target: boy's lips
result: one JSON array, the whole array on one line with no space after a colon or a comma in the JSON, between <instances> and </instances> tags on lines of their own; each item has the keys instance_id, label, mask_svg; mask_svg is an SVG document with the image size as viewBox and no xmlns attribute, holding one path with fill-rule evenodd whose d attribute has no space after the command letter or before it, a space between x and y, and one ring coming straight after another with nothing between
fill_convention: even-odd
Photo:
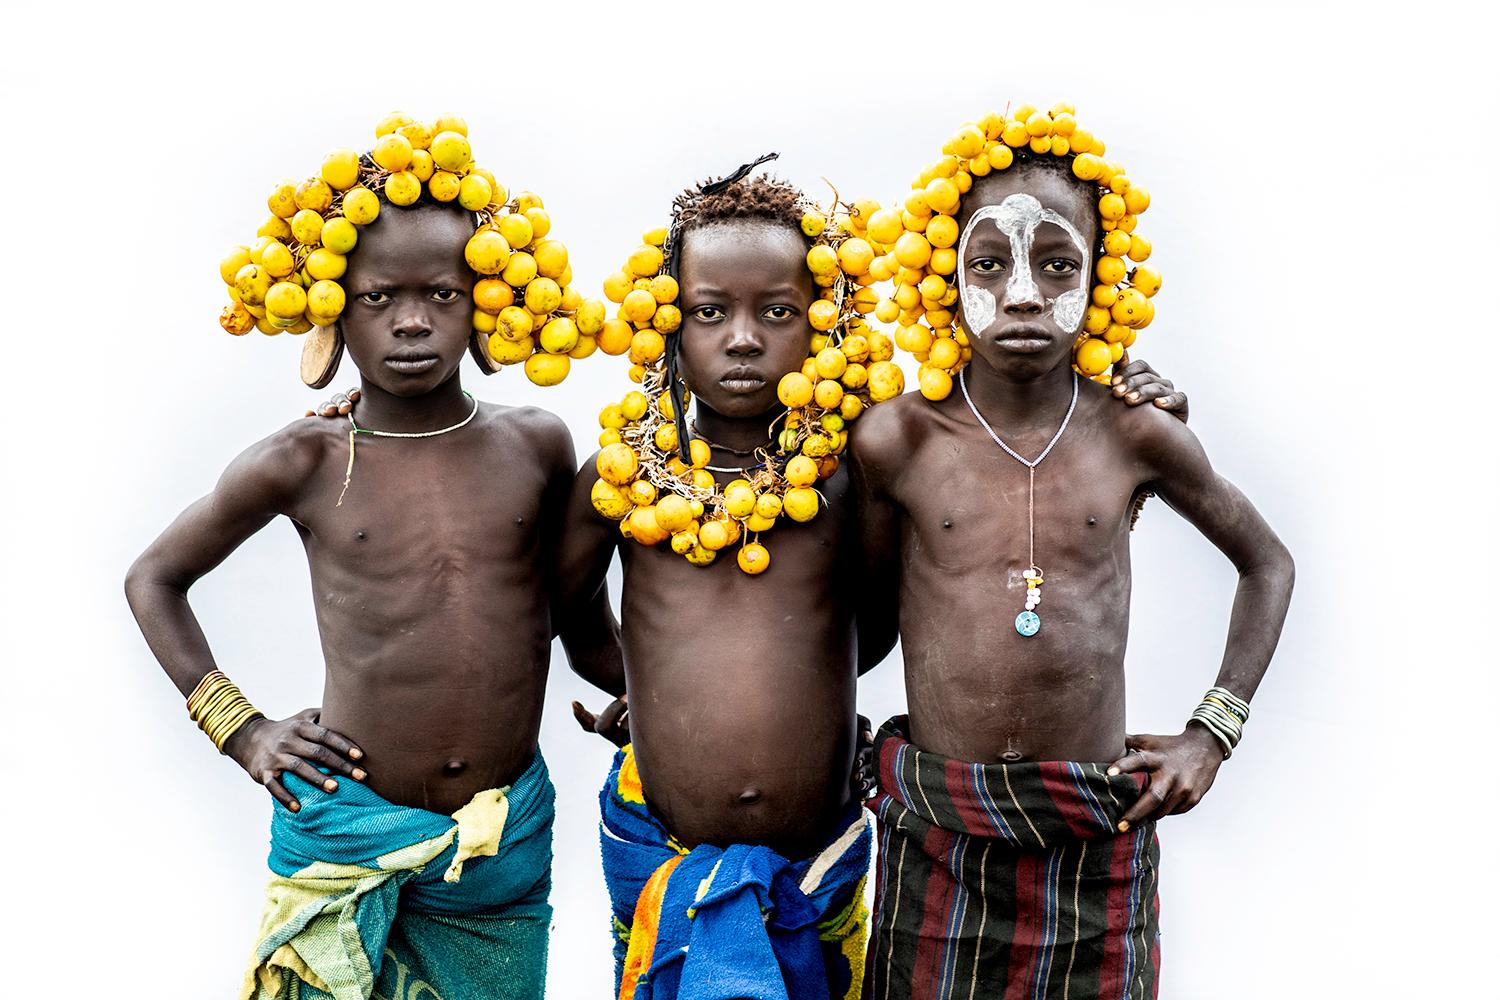
<instances>
[{"instance_id":1,"label":"boy's lips","mask_svg":"<svg viewBox=\"0 0 1500 1000\"><path fill-rule=\"evenodd\" d=\"M736 368L724 374L718 381L721 386L732 393L751 393L759 390L767 384L766 378L756 370L749 368Z\"/></svg>"},{"instance_id":2,"label":"boy's lips","mask_svg":"<svg viewBox=\"0 0 1500 1000\"><path fill-rule=\"evenodd\" d=\"M995 344L1015 353L1026 354L1040 353L1050 347L1055 338L1050 332L1040 325L1031 323L1014 323L1006 326L992 338Z\"/></svg>"},{"instance_id":3,"label":"boy's lips","mask_svg":"<svg viewBox=\"0 0 1500 1000\"><path fill-rule=\"evenodd\" d=\"M429 370L439 364L440 358L436 353L421 351L410 351L390 355L385 360L386 366L402 374L419 374Z\"/></svg>"}]
</instances>

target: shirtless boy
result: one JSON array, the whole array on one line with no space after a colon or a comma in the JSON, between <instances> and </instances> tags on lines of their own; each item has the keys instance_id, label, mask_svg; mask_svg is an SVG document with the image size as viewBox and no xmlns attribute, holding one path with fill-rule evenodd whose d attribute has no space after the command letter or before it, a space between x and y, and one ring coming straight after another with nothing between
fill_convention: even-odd
<instances>
[{"instance_id":1,"label":"shirtless boy","mask_svg":"<svg viewBox=\"0 0 1500 1000\"><path fill-rule=\"evenodd\" d=\"M198 693L193 715L219 741L225 733L213 704L243 707L221 750L274 795L269 901L243 996L416 996L422 987L443 998L542 997L548 931L553 790L536 744L552 634L547 601L561 512L575 468L570 436L559 419L541 410L479 403L463 391L458 371L472 337L474 273L464 257L476 217L458 206L424 197L408 208L381 201L378 218L362 227L340 282L348 298L337 327L362 377L357 436L342 421L298 420L240 454L208 495L190 506L136 561L126 583L128 599L150 647L182 694ZM256 714L223 676L186 598L191 585L279 515L293 523L307 551L325 667L322 708L277 721Z\"/></svg>"},{"instance_id":2,"label":"shirtless boy","mask_svg":"<svg viewBox=\"0 0 1500 1000\"><path fill-rule=\"evenodd\" d=\"M824 500L815 519L800 524L783 515L763 537L773 554L769 568L750 577L730 549L706 566L694 565L664 543L649 547L628 540L595 510L590 498L601 478L591 460L576 480L564 537L564 590L593 600L615 551L623 560L623 672L579 672L615 696L628 689L630 747L620 753L601 797L601 837L616 926L620 998L672 997L712 981L723 995L770 996L823 979L830 997L859 996L863 964L862 882L868 866L869 835L849 783L856 733L856 659L878 662L892 641L862 649L855 633L861 559L847 471L841 466L816 485ZM719 487L748 474L762 448L775 455L772 427L785 411L777 386L808 359L815 294L801 194L785 183L755 177L688 193L676 250L683 326L667 342L695 404L689 434L712 450L707 465ZM1170 387L1143 376L1138 403L1170 392ZM623 703L618 701L600 717L607 730ZM871 337L871 366L882 356Z\"/></svg>"},{"instance_id":3,"label":"shirtless boy","mask_svg":"<svg viewBox=\"0 0 1500 1000\"><path fill-rule=\"evenodd\" d=\"M1099 265L1101 187L1074 174L1071 155L1028 155L1020 148L1011 166L975 176L957 211L959 316L973 355L951 394L936 403L912 393L869 414L853 442L867 547L888 601L898 601L909 715L888 722L877 738L881 861L869 980L875 997L1044 996L1154 996L1157 970L1155 820L1192 808L1212 785L1277 643L1292 589L1293 560L1248 499L1214 471L1192 432L1157 408L1112 406L1109 388L1074 373L1075 343L1097 265L1104 281L1114 265ZM1205 705L1180 735L1126 736L1123 668L1129 607L1129 533L1135 501L1147 490L1160 496L1230 558L1240 575L1222 666Z\"/></svg>"}]
</instances>

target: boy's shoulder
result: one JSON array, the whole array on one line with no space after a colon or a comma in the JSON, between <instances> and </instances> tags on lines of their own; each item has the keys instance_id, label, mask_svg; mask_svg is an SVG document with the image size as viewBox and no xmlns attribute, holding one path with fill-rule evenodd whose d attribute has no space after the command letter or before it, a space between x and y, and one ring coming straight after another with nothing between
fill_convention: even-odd
<instances>
[{"instance_id":1,"label":"boy's shoulder","mask_svg":"<svg viewBox=\"0 0 1500 1000\"><path fill-rule=\"evenodd\" d=\"M1152 404L1127 406L1114 396L1111 387L1088 380L1081 380L1079 407L1088 406L1092 420L1098 421L1119 444L1124 453L1153 466L1188 449L1197 448L1197 438L1183 421L1168 411Z\"/></svg>"},{"instance_id":2,"label":"boy's shoulder","mask_svg":"<svg viewBox=\"0 0 1500 1000\"><path fill-rule=\"evenodd\" d=\"M520 443L533 449L541 458L568 462L570 473L573 460L572 436L562 418L550 411L537 406L518 406L486 402L480 402L480 415L486 428L506 445Z\"/></svg>"},{"instance_id":3,"label":"boy's shoulder","mask_svg":"<svg viewBox=\"0 0 1500 1000\"><path fill-rule=\"evenodd\" d=\"M951 408L952 398L934 403L915 390L872 407L861 414L850 435L850 449L856 461L866 474L878 479L886 479L896 474L953 416L945 411Z\"/></svg>"},{"instance_id":4,"label":"boy's shoulder","mask_svg":"<svg viewBox=\"0 0 1500 1000\"><path fill-rule=\"evenodd\" d=\"M301 417L287 424L243 450L226 468L217 488L279 509L292 502L325 461L335 454L343 455L347 449L348 423L313 417Z\"/></svg>"}]
</instances>

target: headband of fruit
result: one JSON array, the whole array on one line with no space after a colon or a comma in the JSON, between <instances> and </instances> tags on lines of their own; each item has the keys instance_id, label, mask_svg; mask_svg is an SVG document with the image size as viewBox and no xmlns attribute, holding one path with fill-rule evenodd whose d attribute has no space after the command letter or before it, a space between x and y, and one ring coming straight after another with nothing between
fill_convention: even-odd
<instances>
[{"instance_id":1,"label":"headband of fruit","mask_svg":"<svg viewBox=\"0 0 1500 1000\"><path fill-rule=\"evenodd\" d=\"M676 199L671 226L649 231L620 271L606 278L604 294L620 308L598 336L601 351L629 354L631 378L642 387L602 410L598 475L592 496L595 509L620 523L621 534L649 547L666 542L693 565L706 566L738 541L737 564L752 576L768 568L771 556L758 537L784 517L803 523L817 516L822 499L814 484L833 475L847 443L848 427L866 407L901 394L904 376L892 360L895 345L886 334L870 329L863 319L876 305L870 268L875 252L863 234L863 221L877 203L835 204L826 210L805 202L800 229L813 243L805 258L819 293L807 314L813 332L802 370L786 374L778 383L778 398L787 408L768 427L768 443L748 456L745 467L714 469L708 442L693 438L685 417L690 396L677 374L677 339L682 321L676 260L685 221L699 199L725 190L775 155L771 154ZM713 471L741 473L720 487Z\"/></svg>"},{"instance_id":2,"label":"headband of fruit","mask_svg":"<svg viewBox=\"0 0 1500 1000\"><path fill-rule=\"evenodd\" d=\"M1094 283L1074 348L1074 367L1084 375L1107 383L1109 369L1155 316L1151 299L1162 286L1159 271L1143 263L1151 255L1151 243L1136 232L1138 219L1151 203L1148 191L1128 177L1122 164L1104 159L1105 143L1076 123L1071 104L1057 104L1045 112L1028 105L1003 114L992 113L964 125L943 145L943 156L920 172L902 206L883 208L868 220L867 237L878 253L870 271L894 282L894 294L878 303L875 316L883 322L899 324L895 343L920 361L918 389L930 400L944 399L952 389L953 378L971 356L968 337L956 319L959 226L955 218L974 178L1010 168L1019 156L1055 157L1068 162L1075 177L1096 184L1103 250L1094 269Z\"/></svg>"},{"instance_id":3,"label":"headband of fruit","mask_svg":"<svg viewBox=\"0 0 1500 1000\"><path fill-rule=\"evenodd\" d=\"M220 315L221 327L236 336L250 332L308 334L302 353L302 380L319 389L332 379L344 347L336 323L347 302L340 280L362 227L376 220L384 203L409 207L425 195L440 203L455 202L475 215L476 230L465 248L465 259L476 274L471 354L488 375L505 365L524 363L526 376L539 385L555 385L566 377L571 359L590 355L606 314L601 301L584 301L572 287L566 246L548 236L552 224L540 198L531 192L508 193L491 172L474 164L464 119L448 116L426 124L395 112L376 125L374 147L365 154L342 148L329 154L316 177L278 183L267 200L271 214L259 229L254 243L235 247L219 266L231 300Z\"/></svg>"}]
</instances>

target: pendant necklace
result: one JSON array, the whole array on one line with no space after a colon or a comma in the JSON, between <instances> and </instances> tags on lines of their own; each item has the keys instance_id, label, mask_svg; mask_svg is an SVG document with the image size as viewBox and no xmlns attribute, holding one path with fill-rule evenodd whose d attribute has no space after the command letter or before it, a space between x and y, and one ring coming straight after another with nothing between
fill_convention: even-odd
<instances>
[{"instance_id":1,"label":"pendant necklace","mask_svg":"<svg viewBox=\"0 0 1500 1000\"><path fill-rule=\"evenodd\" d=\"M1034 543L1034 489L1035 469L1045 459L1064 433L1074 412L1078 396L1078 376L1074 373L1072 383L1072 397L1067 411L1058 430L1038 456L1031 461L1023 457L1003 441L981 414L968 393L964 372L960 370L959 381L965 400L976 419L998 446L1007 454L1028 468L1028 553L1029 567L1023 574L1027 587L1025 608L1015 619L1015 629L1023 638L1035 635L1041 627L1041 619L1034 609L1040 604L1043 573L1035 561Z\"/></svg>"}]
</instances>

